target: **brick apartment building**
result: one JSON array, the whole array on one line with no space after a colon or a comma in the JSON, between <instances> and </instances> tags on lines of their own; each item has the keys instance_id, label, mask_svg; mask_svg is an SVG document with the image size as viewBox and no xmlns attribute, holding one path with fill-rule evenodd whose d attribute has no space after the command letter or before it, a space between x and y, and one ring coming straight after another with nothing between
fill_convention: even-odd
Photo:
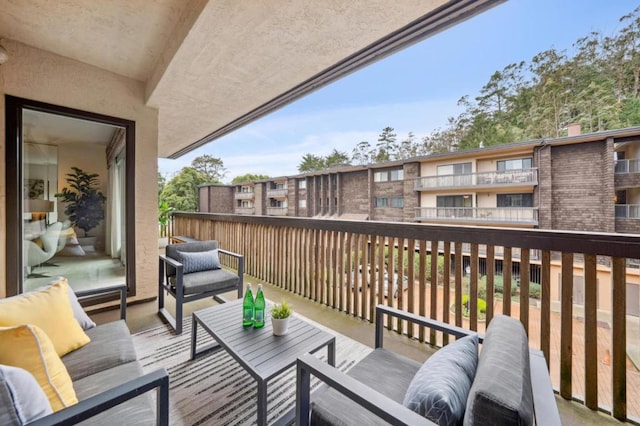
<instances>
[{"instance_id":1,"label":"brick apartment building","mask_svg":"<svg viewBox=\"0 0 640 426\"><path fill-rule=\"evenodd\" d=\"M521 227L585 231L640 233L640 127L587 134L572 134L576 128L571 128L569 137L521 142L433 155L364 166L346 166L315 172L232 185L206 185L199 188L199 208L203 212L326 218Z\"/></svg>"}]
</instances>

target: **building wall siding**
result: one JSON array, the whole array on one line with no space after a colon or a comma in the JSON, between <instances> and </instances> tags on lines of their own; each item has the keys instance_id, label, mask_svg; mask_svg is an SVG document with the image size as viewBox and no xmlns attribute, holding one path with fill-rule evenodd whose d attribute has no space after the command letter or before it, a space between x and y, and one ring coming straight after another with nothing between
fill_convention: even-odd
<instances>
[{"instance_id":1,"label":"building wall siding","mask_svg":"<svg viewBox=\"0 0 640 426\"><path fill-rule=\"evenodd\" d=\"M340 182L341 184L338 199L339 205L339 210L344 214L370 214L369 210L370 202L368 187L369 175L367 170L363 170L341 174Z\"/></svg>"}]
</instances>

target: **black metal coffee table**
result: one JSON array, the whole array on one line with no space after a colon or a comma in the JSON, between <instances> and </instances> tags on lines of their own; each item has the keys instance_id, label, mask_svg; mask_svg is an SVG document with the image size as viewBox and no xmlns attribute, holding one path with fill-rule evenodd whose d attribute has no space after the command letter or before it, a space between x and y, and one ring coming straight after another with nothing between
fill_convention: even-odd
<instances>
[{"instance_id":1,"label":"black metal coffee table","mask_svg":"<svg viewBox=\"0 0 640 426\"><path fill-rule=\"evenodd\" d=\"M267 382L295 364L298 357L307 353L313 353L326 346L328 351L328 364L335 366L335 336L320 329L294 315L290 320L288 333L283 336L273 336L269 310L272 302L267 302L267 310L264 327L256 329L252 327L246 328L242 327L242 300L239 299L209 308L200 310L193 313L191 341L191 360L204 354L223 348L257 381L258 387L257 394L258 398L257 417L257 425L266 425L267 417ZM197 349L197 329L200 325L216 341L212 344ZM287 416L295 414L291 411Z\"/></svg>"}]
</instances>

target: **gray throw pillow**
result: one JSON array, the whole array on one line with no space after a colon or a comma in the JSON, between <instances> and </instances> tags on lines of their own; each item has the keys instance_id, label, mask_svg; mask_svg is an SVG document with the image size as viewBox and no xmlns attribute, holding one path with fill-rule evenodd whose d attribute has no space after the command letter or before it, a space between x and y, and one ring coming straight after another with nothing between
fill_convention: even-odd
<instances>
[{"instance_id":1,"label":"gray throw pillow","mask_svg":"<svg viewBox=\"0 0 640 426\"><path fill-rule=\"evenodd\" d=\"M464 417L468 394L474 379L478 360L478 336L474 334L460 339L440 349L436 353L429 357L416 374L408 387L404 400L403 405L434 422L440 425L460 425Z\"/></svg>"},{"instance_id":2,"label":"gray throw pillow","mask_svg":"<svg viewBox=\"0 0 640 426\"><path fill-rule=\"evenodd\" d=\"M53 412L49 402L44 392L35 379L30 373L23 369L11 366L0 365L0 425L21 425L30 423Z\"/></svg>"},{"instance_id":3,"label":"gray throw pillow","mask_svg":"<svg viewBox=\"0 0 640 426\"><path fill-rule=\"evenodd\" d=\"M219 258L218 249L214 250L198 252L186 252L178 251L179 259L178 259L183 265L183 273L187 274L190 273L216 269L221 269Z\"/></svg>"}]
</instances>

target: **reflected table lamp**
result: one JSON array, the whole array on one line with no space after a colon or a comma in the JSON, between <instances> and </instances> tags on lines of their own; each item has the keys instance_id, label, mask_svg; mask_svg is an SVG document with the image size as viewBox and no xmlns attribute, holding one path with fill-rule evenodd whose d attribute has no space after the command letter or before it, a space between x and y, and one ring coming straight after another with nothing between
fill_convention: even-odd
<instances>
[{"instance_id":1,"label":"reflected table lamp","mask_svg":"<svg viewBox=\"0 0 640 426\"><path fill-rule=\"evenodd\" d=\"M53 212L54 208L54 202L42 199L27 199L25 206L25 211L31 213L33 221L38 220L45 220L45 224L48 225L47 216L48 213Z\"/></svg>"}]
</instances>

